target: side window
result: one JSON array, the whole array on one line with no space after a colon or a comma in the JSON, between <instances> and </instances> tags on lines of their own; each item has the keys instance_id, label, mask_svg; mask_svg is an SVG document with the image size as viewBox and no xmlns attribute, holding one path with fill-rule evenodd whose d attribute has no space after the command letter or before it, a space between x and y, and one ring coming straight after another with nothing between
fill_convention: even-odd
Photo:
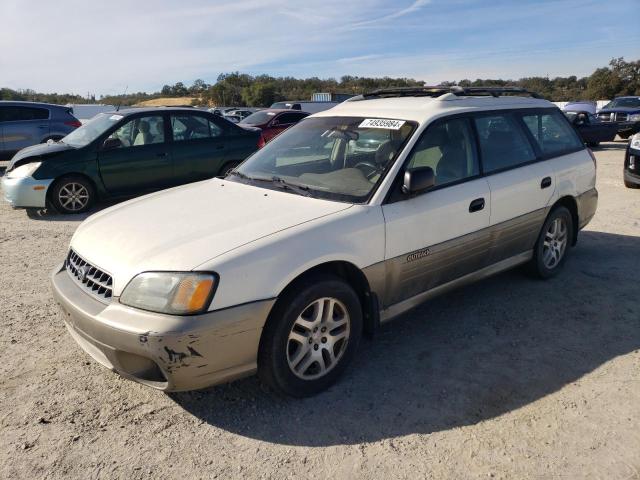
<instances>
[{"instance_id":1,"label":"side window","mask_svg":"<svg viewBox=\"0 0 640 480\"><path fill-rule=\"evenodd\" d=\"M306 116L299 113L284 113L277 117L278 124L281 125L289 125L297 122Z\"/></svg>"},{"instance_id":2,"label":"side window","mask_svg":"<svg viewBox=\"0 0 640 480\"><path fill-rule=\"evenodd\" d=\"M127 122L112 133L109 137L110 140L115 140L119 141L119 146L111 148L124 148L134 146L140 146L160 143L164 142L164 122L162 116L147 116L133 119Z\"/></svg>"},{"instance_id":3,"label":"side window","mask_svg":"<svg viewBox=\"0 0 640 480\"><path fill-rule=\"evenodd\" d=\"M544 155L557 155L576 150L583 147L581 142L574 130L562 116L561 112L552 112L541 114L523 115L523 120L534 137ZM585 124L588 124L588 117L584 114L580 114Z\"/></svg>"},{"instance_id":4,"label":"side window","mask_svg":"<svg viewBox=\"0 0 640 480\"><path fill-rule=\"evenodd\" d=\"M181 141L217 137L223 135L223 129L206 117L197 115L181 114L181 115L171 115L171 123L174 141Z\"/></svg>"},{"instance_id":5,"label":"side window","mask_svg":"<svg viewBox=\"0 0 640 480\"><path fill-rule=\"evenodd\" d=\"M10 107L5 108L3 121L17 121L40 120L44 120L49 118L49 110L43 108L29 107Z\"/></svg>"},{"instance_id":6,"label":"side window","mask_svg":"<svg viewBox=\"0 0 640 480\"><path fill-rule=\"evenodd\" d=\"M482 157L484 173L488 173L521 165L537 159L535 153L524 132L517 123L516 119L509 114L482 116L474 119L478 135Z\"/></svg>"},{"instance_id":7,"label":"side window","mask_svg":"<svg viewBox=\"0 0 640 480\"><path fill-rule=\"evenodd\" d=\"M473 136L467 119L460 118L441 122L429 127L418 142L411 155L408 165L409 169L419 167L431 167L435 174L436 185L443 185L479 175L479 165Z\"/></svg>"}]
</instances>

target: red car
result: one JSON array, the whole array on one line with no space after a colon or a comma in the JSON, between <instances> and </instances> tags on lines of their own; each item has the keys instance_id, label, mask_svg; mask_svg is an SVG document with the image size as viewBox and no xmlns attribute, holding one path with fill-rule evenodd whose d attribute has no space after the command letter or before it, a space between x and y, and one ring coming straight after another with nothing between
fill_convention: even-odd
<instances>
[{"instance_id":1,"label":"red car","mask_svg":"<svg viewBox=\"0 0 640 480\"><path fill-rule=\"evenodd\" d=\"M288 109L266 109L255 112L244 119L238 124L241 126L259 127L263 131L257 147L262 148L268 142L284 130L297 123L310 114L306 112Z\"/></svg>"}]
</instances>

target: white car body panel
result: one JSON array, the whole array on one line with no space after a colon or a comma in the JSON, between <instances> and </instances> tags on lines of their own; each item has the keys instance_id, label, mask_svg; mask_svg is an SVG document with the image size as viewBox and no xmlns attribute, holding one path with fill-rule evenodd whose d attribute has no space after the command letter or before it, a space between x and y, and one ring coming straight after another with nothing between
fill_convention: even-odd
<instances>
[{"instance_id":1,"label":"white car body panel","mask_svg":"<svg viewBox=\"0 0 640 480\"><path fill-rule=\"evenodd\" d=\"M133 276L141 272L158 270L181 271L191 270L209 260L234 249L299 224L349 208L349 204L321 200L215 179L179 187L133 200L105 210L87 219L77 230L71 242L72 247L79 255L114 276L114 295L118 296Z\"/></svg>"},{"instance_id":2,"label":"white car body panel","mask_svg":"<svg viewBox=\"0 0 640 480\"><path fill-rule=\"evenodd\" d=\"M334 261L345 261L361 269L381 261L384 255L385 235L385 226L381 208L377 206L356 205L335 213L279 232L238 248L198 266L198 270L217 272L220 276L220 283L210 309L214 310L252 301L277 297L288 284L301 274L318 265ZM287 193L295 201L301 198Z\"/></svg>"}]
</instances>

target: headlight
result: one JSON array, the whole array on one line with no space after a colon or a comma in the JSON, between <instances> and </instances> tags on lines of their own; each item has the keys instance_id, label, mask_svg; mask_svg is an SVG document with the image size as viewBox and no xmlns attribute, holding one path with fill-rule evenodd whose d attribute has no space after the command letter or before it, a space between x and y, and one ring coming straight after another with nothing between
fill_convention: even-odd
<instances>
[{"instance_id":1,"label":"headlight","mask_svg":"<svg viewBox=\"0 0 640 480\"><path fill-rule=\"evenodd\" d=\"M42 162L33 162L26 164L22 165L12 170L6 174L7 178L23 178L31 176L40 166Z\"/></svg>"},{"instance_id":2,"label":"headlight","mask_svg":"<svg viewBox=\"0 0 640 480\"><path fill-rule=\"evenodd\" d=\"M640 150L640 135L636 135L632 138L631 142L630 147L634 149Z\"/></svg>"},{"instance_id":3,"label":"headlight","mask_svg":"<svg viewBox=\"0 0 640 480\"><path fill-rule=\"evenodd\" d=\"M125 288L120 298L120 303L129 306L155 312L179 315L189 315L203 312L208 306L216 289L218 278L216 274L199 272L145 272L134 277Z\"/></svg>"},{"instance_id":4,"label":"headlight","mask_svg":"<svg viewBox=\"0 0 640 480\"><path fill-rule=\"evenodd\" d=\"M640 121L640 114L632 114L628 116L628 121L637 122L635 121Z\"/></svg>"}]
</instances>

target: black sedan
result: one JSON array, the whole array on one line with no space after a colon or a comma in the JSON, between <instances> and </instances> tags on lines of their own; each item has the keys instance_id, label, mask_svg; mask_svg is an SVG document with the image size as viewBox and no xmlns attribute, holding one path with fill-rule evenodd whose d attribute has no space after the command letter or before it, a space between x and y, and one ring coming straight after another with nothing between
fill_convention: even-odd
<instances>
[{"instance_id":1,"label":"black sedan","mask_svg":"<svg viewBox=\"0 0 640 480\"><path fill-rule=\"evenodd\" d=\"M581 136L584 142L591 147L596 146L601 142L613 141L617 132L617 128L615 125L601 121L594 115L585 111L577 112L564 112Z\"/></svg>"}]
</instances>

